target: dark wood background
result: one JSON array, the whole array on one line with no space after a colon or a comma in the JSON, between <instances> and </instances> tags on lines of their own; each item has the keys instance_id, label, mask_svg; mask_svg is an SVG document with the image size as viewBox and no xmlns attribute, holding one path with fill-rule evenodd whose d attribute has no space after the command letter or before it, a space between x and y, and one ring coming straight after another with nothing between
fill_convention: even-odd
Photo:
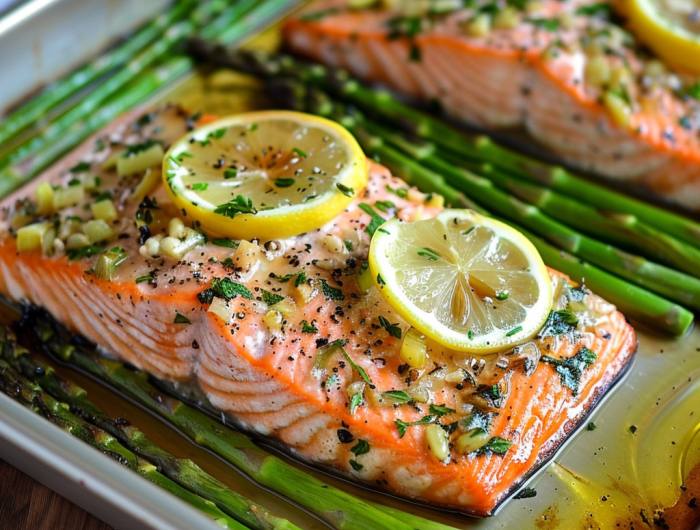
<instances>
[{"instance_id":1,"label":"dark wood background","mask_svg":"<svg viewBox=\"0 0 700 530\"><path fill-rule=\"evenodd\" d=\"M113 530L108 525L83 510L4 461L0 459L0 530Z\"/></svg>"}]
</instances>

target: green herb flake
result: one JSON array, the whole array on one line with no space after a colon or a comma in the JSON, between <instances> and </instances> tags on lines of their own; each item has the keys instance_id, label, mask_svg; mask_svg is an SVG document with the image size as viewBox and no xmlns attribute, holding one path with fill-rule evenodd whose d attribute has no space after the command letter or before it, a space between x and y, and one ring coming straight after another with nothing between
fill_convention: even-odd
<instances>
[{"instance_id":1,"label":"green herb flake","mask_svg":"<svg viewBox=\"0 0 700 530\"><path fill-rule=\"evenodd\" d=\"M574 313L568 310L559 310L557 311L551 311L549 316L539 335L540 337L557 336L575 331L578 323L578 319Z\"/></svg>"},{"instance_id":2,"label":"green herb flake","mask_svg":"<svg viewBox=\"0 0 700 530\"><path fill-rule=\"evenodd\" d=\"M194 183L192 186L192 190L195 191L206 191L208 188L209 184L207 183Z\"/></svg>"},{"instance_id":3,"label":"green herb flake","mask_svg":"<svg viewBox=\"0 0 700 530\"><path fill-rule=\"evenodd\" d=\"M402 335L401 329L397 323L391 325L388 320L384 316L379 316L378 319L381 325L387 332L391 336L398 339L401 339Z\"/></svg>"},{"instance_id":4,"label":"green herb flake","mask_svg":"<svg viewBox=\"0 0 700 530\"><path fill-rule=\"evenodd\" d=\"M125 155L124 153L123 158L129 158L134 156L139 153L144 152L156 145L162 145L162 141L149 139L144 142L137 144L127 145Z\"/></svg>"},{"instance_id":5,"label":"green herb flake","mask_svg":"<svg viewBox=\"0 0 700 530\"><path fill-rule=\"evenodd\" d=\"M363 380L368 384L372 384L371 380L365 370L354 362L349 355L341 345L340 350L345 358L351 366L354 369L358 372Z\"/></svg>"},{"instance_id":6,"label":"green herb flake","mask_svg":"<svg viewBox=\"0 0 700 530\"><path fill-rule=\"evenodd\" d=\"M152 281L153 277L152 273L149 273L149 274L141 276L135 279L135 283L138 284L144 282Z\"/></svg>"},{"instance_id":7,"label":"green herb flake","mask_svg":"<svg viewBox=\"0 0 700 530\"><path fill-rule=\"evenodd\" d=\"M349 411L351 415L355 412L357 408L361 405L363 397L362 398L362 393L358 392L359 393L354 394L351 399L350 402Z\"/></svg>"},{"instance_id":8,"label":"green herb flake","mask_svg":"<svg viewBox=\"0 0 700 530\"><path fill-rule=\"evenodd\" d=\"M351 466L354 470L359 472L360 471L362 470L364 466L356 461L357 460L350 460L349 462Z\"/></svg>"},{"instance_id":9,"label":"green herb flake","mask_svg":"<svg viewBox=\"0 0 700 530\"><path fill-rule=\"evenodd\" d=\"M336 186L341 193L348 197L352 197L356 194L355 193L354 189L345 185L341 183L337 183Z\"/></svg>"},{"instance_id":10,"label":"green herb flake","mask_svg":"<svg viewBox=\"0 0 700 530\"><path fill-rule=\"evenodd\" d=\"M293 186L296 182L294 178L276 178L273 182L276 187L281 188L285 188Z\"/></svg>"},{"instance_id":11,"label":"green herb flake","mask_svg":"<svg viewBox=\"0 0 700 530\"><path fill-rule=\"evenodd\" d=\"M514 328L506 333L505 335L506 337L510 337L516 334L521 331L523 330L522 326L516 326L518 327Z\"/></svg>"},{"instance_id":12,"label":"green herb flake","mask_svg":"<svg viewBox=\"0 0 700 530\"><path fill-rule=\"evenodd\" d=\"M303 150L297 147L292 148L292 152L300 157L305 158L307 158L307 153Z\"/></svg>"},{"instance_id":13,"label":"green herb flake","mask_svg":"<svg viewBox=\"0 0 700 530\"><path fill-rule=\"evenodd\" d=\"M174 321L175 324L191 324L191 321L185 316L177 312Z\"/></svg>"},{"instance_id":14,"label":"green herb flake","mask_svg":"<svg viewBox=\"0 0 700 530\"><path fill-rule=\"evenodd\" d=\"M387 185L386 184L385 189L388 191L396 195L400 198L403 199L407 199L408 190L409 189L400 187L395 189L391 188L391 186Z\"/></svg>"},{"instance_id":15,"label":"green herb flake","mask_svg":"<svg viewBox=\"0 0 700 530\"><path fill-rule=\"evenodd\" d=\"M381 276L381 274L378 274L377 277L377 283L380 285L386 285L386 283Z\"/></svg>"},{"instance_id":16,"label":"green herb flake","mask_svg":"<svg viewBox=\"0 0 700 530\"><path fill-rule=\"evenodd\" d=\"M326 280L322 279L320 280L322 292L326 300L333 301L341 301L345 300L345 296L340 289L335 288L329 285Z\"/></svg>"},{"instance_id":17,"label":"green herb flake","mask_svg":"<svg viewBox=\"0 0 700 530\"><path fill-rule=\"evenodd\" d=\"M612 14L611 4L600 2L591 4L579 6L576 10L576 14L579 15L593 17L598 17L606 19L610 19Z\"/></svg>"},{"instance_id":18,"label":"green herb flake","mask_svg":"<svg viewBox=\"0 0 700 530\"><path fill-rule=\"evenodd\" d=\"M427 415L417 421L411 422L405 422L399 419L395 419L395 423L399 432L399 437L403 438L409 426L424 425L433 423L439 418L434 415Z\"/></svg>"},{"instance_id":19,"label":"green herb flake","mask_svg":"<svg viewBox=\"0 0 700 530\"><path fill-rule=\"evenodd\" d=\"M508 299L509 297L509 292L507 291L502 291L498 293L496 293L496 299L500 301L504 301Z\"/></svg>"},{"instance_id":20,"label":"green herb flake","mask_svg":"<svg viewBox=\"0 0 700 530\"><path fill-rule=\"evenodd\" d=\"M105 250L104 246L98 245L89 245L77 249L73 249L67 250L66 254L70 261L74 261L99 254Z\"/></svg>"},{"instance_id":21,"label":"green herb flake","mask_svg":"<svg viewBox=\"0 0 700 530\"><path fill-rule=\"evenodd\" d=\"M238 174L238 170L235 168L227 168L224 172L224 179L231 179L236 178Z\"/></svg>"},{"instance_id":22,"label":"green herb flake","mask_svg":"<svg viewBox=\"0 0 700 530\"><path fill-rule=\"evenodd\" d=\"M532 24L536 27L543 30L551 32L555 32L559 29L560 23L559 19L553 18L530 18L525 20Z\"/></svg>"},{"instance_id":23,"label":"green herb flake","mask_svg":"<svg viewBox=\"0 0 700 530\"><path fill-rule=\"evenodd\" d=\"M429 261L436 261L440 259L441 257L439 254L432 250L426 247L423 247L422 249L417 252L418 256L425 257L427 257Z\"/></svg>"},{"instance_id":24,"label":"green herb flake","mask_svg":"<svg viewBox=\"0 0 700 530\"><path fill-rule=\"evenodd\" d=\"M226 203L220 205L215 208L214 212L233 219L238 214L250 214L254 215L257 214L257 210L253 205L252 201L249 197L248 199L239 194L236 198Z\"/></svg>"},{"instance_id":25,"label":"green herb flake","mask_svg":"<svg viewBox=\"0 0 700 530\"><path fill-rule=\"evenodd\" d=\"M429 408L430 413L439 417L446 415L452 414L456 412L456 410L443 405L439 405L431 404Z\"/></svg>"},{"instance_id":26,"label":"green herb flake","mask_svg":"<svg viewBox=\"0 0 700 530\"><path fill-rule=\"evenodd\" d=\"M508 450L514 443L499 437L492 437L485 445L477 450L478 454L486 454L491 453L501 455L505 454Z\"/></svg>"},{"instance_id":27,"label":"green herb flake","mask_svg":"<svg viewBox=\"0 0 700 530\"><path fill-rule=\"evenodd\" d=\"M239 296L253 301L254 295L247 287L232 280L228 277L219 278L213 277L210 288L197 295L201 303L211 303L214 297L224 298L227 302Z\"/></svg>"},{"instance_id":28,"label":"green herb flake","mask_svg":"<svg viewBox=\"0 0 700 530\"><path fill-rule=\"evenodd\" d=\"M518 500L532 498L536 497L537 493L535 489L530 487L526 487L518 492L518 493L512 498Z\"/></svg>"},{"instance_id":29,"label":"green herb flake","mask_svg":"<svg viewBox=\"0 0 700 530\"><path fill-rule=\"evenodd\" d=\"M587 430L589 431L593 431L597 429L597 427L595 423L591 422L587 425Z\"/></svg>"},{"instance_id":30,"label":"green herb flake","mask_svg":"<svg viewBox=\"0 0 700 530\"><path fill-rule=\"evenodd\" d=\"M382 392L382 396L397 402L401 404L405 404L411 402L412 400L411 396L407 392L403 391L395 390L391 390L393 391L388 391Z\"/></svg>"},{"instance_id":31,"label":"green herb flake","mask_svg":"<svg viewBox=\"0 0 700 530\"><path fill-rule=\"evenodd\" d=\"M304 319L301 323L302 329L302 333L313 334L317 333L318 332L318 328L316 328L313 322L309 323L305 320Z\"/></svg>"},{"instance_id":32,"label":"green herb flake","mask_svg":"<svg viewBox=\"0 0 700 530\"><path fill-rule=\"evenodd\" d=\"M211 137L215 139L221 139L225 134L227 130L226 128L221 128L214 131L210 134Z\"/></svg>"},{"instance_id":33,"label":"green herb flake","mask_svg":"<svg viewBox=\"0 0 700 530\"><path fill-rule=\"evenodd\" d=\"M585 369L593 365L597 359L597 355L589 349L582 346L574 356L567 358L556 358L546 355L541 356L540 361L545 363L554 365L557 372L560 376L560 380L562 385L571 389L573 395L577 395L581 379Z\"/></svg>"},{"instance_id":34,"label":"green herb flake","mask_svg":"<svg viewBox=\"0 0 700 530\"><path fill-rule=\"evenodd\" d=\"M358 439L357 444L353 446L350 450L356 457L366 454L370 451L370 446L368 442L362 439Z\"/></svg>"},{"instance_id":35,"label":"green herb flake","mask_svg":"<svg viewBox=\"0 0 700 530\"><path fill-rule=\"evenodd\" d=\"M385 219L380 215L368 204L364 203L360 203L358 207L371 216L371 220L369 224L365 227L365 231L371 236L373 236L378 228L385 222Z\"/></svg>"},{"instance_id":36,"label":"green herb flake","mask_svg":"<svg viewBox=\"0 0 700 530\"><path fill-rule=\"evenodd\" d=\"M262 298L263 302L269 306L275 305L285 299L283 296L273 293L263 289L261 289L262 293Z\"/></svg>"},{"instance_id":37,"label":"green herb flake","mask_svg":"<svg viewBox=\"0 0 700 530\"><path fill-rule=\"evenodd\" d=\"M345 239L344 244L348 252L352 252L354 247L352 241L348 240L346 240Z\"/></svg>"},{"instance_id":38,"label":"green herb flake","mask_svg":"<svg viewBox=\"0 0 700 530\"><path fill-rule=\"evenodd\" d=\"M70 173L79 173L86 172L90 170L91 166L89 163L83 161L72 167L69 170Z\"/></svg>"},{"instance_id":39,"label":"green herb flake","mask_svg":"<svg viewBox=\"0 0 700 530\"><path fill-rule=\"evenodd\" d=\"M396 208L396 204L391 201L376 201L374 206L379 210L385 213L387 213L392 209Z\"/></svg>"},{"instance_id":40,"label":"green herb flake","mask_svg":"<svg viewBox=\"0 0 700 530\"><path fill-rule=\"evenodd\" d=\"M237 249L239 245L238 243L229 239L221 238L214 238L216 239L212 239L211 243L216 246L234 249Z\"/></svg>"}]
</instances>

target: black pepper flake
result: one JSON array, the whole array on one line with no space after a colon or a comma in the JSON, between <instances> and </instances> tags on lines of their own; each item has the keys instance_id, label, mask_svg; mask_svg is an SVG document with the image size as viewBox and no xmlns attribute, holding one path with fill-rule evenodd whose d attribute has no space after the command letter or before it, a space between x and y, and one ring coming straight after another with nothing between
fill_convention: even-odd
<instances>
[{"instance_id":1,"label":"black pepper flake","mask_svg":"<svg viewBox=\"0 0 700 530\"><path fill-rule=\"evenodd\" d=\"M342 428L344 429L338 429L337 431L337 435L340 442L344 444L348 444L353 442L354 441L354 437L350 431L346 429Z\"/></svg>"}]
</instances>

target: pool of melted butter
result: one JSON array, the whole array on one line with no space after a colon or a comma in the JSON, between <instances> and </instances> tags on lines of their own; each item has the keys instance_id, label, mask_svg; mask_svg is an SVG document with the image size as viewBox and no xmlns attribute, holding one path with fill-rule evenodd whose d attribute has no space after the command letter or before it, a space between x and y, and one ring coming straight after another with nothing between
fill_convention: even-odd
<instances>
[{"instance_id":1,"label":"pool of melted butter","mask_svg":"<svg viewBox=\"0 0 700 530\"><path fill-rule=\"evenodd\" d=\"M671 340L638 327L639 351L626 377L616 386L588 420L595 424L595 429L581 428L548 466L528 483L537 493L536 497L509 500L492 518L481 520L415 505L329 476L298 463L308 472L361 498L391 506L458 529L511 529L648 528L655 527L685 529L697 528L700 518L700 332L697 328L686 338ZM328 528L323 522L256 484L209 452L198 447L149 413L100 384L68 367L58 366L58 370L88 390L90 398L110 415L128 419L159 445L177 456L191 459L222 482L303 528L311 530ZM198 73L154 97L150 103L176 102L193 111L223 115L270 107L257 82L251 77L220 71ZM258 36L251 44L272 49L278 45L278 31L274 28Z\"/></svg>"}]
</instances>

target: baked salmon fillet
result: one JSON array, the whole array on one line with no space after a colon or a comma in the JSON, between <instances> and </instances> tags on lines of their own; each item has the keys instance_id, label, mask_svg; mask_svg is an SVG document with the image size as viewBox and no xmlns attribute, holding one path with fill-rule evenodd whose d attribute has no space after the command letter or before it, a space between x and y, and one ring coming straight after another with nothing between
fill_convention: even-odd
<instances>
[{"instance_id":1,"label":"baked salmon fillet","mask_svg":"<svg viewBox=\"0 0 700 530\"><path fill-rule=\"evenodd\" d=\"M122 117L31 184L3 202L0 247L0 292L13 300L44 307L59 321L99 345L105 351L175 385L198 388L202 396L241 428L276 441L292 455L346 477L412 500L478 516L487 516L550 458L624 372L636 349L635 332L613 306L554 270L549 271L555 309L535 339L506 351L479 357L449 351L428 339L426 365L418 370L400 360L401 338L409 328L373 286L366 293L358 285L358 274L366 268L370 237L365 230L371 219L359 205L391 200L397 215L405 220L436 215L441 209L436 202L392 176L384 167L371 163L369 185L338 217L320 229L288 239L269 241L206 241L170 202L157 166L130 177L119 177L114 167L115 158L159 144L165 148L188 132L197 118L174 106ZM181 239L185 249L180 259L152 253L150 242L167 236ZM35 225L43 228L40 250L18 251L17 230ZM425 432L437 423L446 431L450 444L447 456L436 458ZM110 218L103 242L94 243L95 217ZM44 215L46 189L65 206ZM282 321L269 320L269 305L287 304ZM574 322L559 311L575 303L578 317ZM105 272L106 256L121 256L117 264ZM477 438L458 442L465 433Z\"/></svg>"},{"instance_id":2,"label":"baked salmon fillet","mask_svg":"<svg viewBox=\"0 0 700 530\"><path fill-rule=\"evenodd\" d=\"M590 0L519 2L498 2L479 0L463 3L471 7L447 9L444 1L442 14L406 14L411 6L429 6L431 2L405 2L403 10L382 8L350 9L347 1L330 0L314 3L284 26L285 43L291 51L335 67L345 68L361 79L381 84L412 98L438 103L449 116L470 124L490 129L523 126L531 136L565 161L579 168L618 180L637 183L651 188L656 194L694 209L700 208L700 84L647 55L629 34L610 19L611 7L606 1Z\"/></svg>"}]
</instances>

